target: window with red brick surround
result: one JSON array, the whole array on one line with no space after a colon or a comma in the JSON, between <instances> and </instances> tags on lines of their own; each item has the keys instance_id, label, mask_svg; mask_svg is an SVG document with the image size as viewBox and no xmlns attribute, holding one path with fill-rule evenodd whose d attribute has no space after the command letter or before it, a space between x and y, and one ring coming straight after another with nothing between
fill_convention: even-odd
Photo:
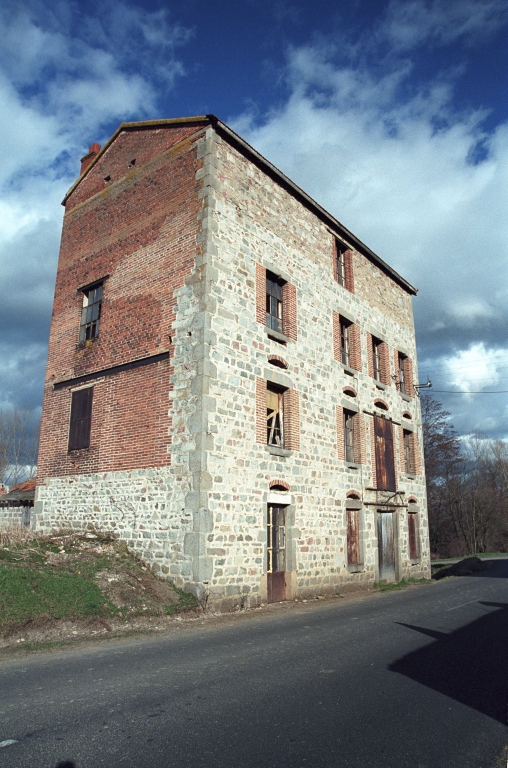
<instances>
[{"instance_id":1,"label":"window with red brick surround","mask_svg":"<svg viewBox=\"0 0 508 768\"><path fill-rule=\"evenodd\" d=\"M414 384L412 360L402 352L395 350L394 355L394 359L396 375L396 383L397 389L400 393L409 397L414 397Z\"/></svg>"},{"instance_id":2,"label":"window with red brick surround","mask_svg":"<svg viewBox=\"0 0 508 768\"><path fill-rule=\"evenodd\" d=\"M390 385L390 369L388 344L369 333L367 333L367 350L368 370L369 376L386 385Z\"/></svg>"},{"instance_id":3,"label":"window with red brick surround","mask_svg":"<svg viewBox=\"0 0 508 768\"><path fill-rule=\"evenodd\" d=\"M334 359L341 363L358 371L362 371L360 327L338 312L333 311L333 337Z\"/></svg>"},{"instance_id":4,"label":"window with red brick surround","mask_svg":"<svg viewBox=\"0 0 508 768\"><path fill-rule=\"evenodd\" d=\"M333 242L333 256L334 276L335 280L349 292L354 293L353 257L352 250L338 239L334 237Z\"/></svg>"},{"instance_id":5,"label":"window with red brick surround","mask_svg":"<svg viewBox=\"0 0 508 768\"><path fill-rule=\"evenodd\" d=\"M258 377L256 381L256 442L295 451L300 451L300 426L299 395L297 391L293 389L283 388Z\"/></svg>"},{"instance_id":6,"label":"window with red brick surround","mask_svg":"<svg viewBox=\"0 0 508 768\"><path fill-rule=\"evenodd\" d=\"M365 424L363 414L355 412L337 405L336 411L337 447L338 460L359 464L365 463Z\"/></svg>"},{"instance_id":7,"label":"window with red brick surround","mask_svg":"<svg viewBox=\"0 0 508 768\"><path fill-rule=\"evenodd\" d=\"M421 474L421 464L418 443L417 433L400 427L399 430L399 444L400 462L401 474L407 474L417 475Z\"/></svg>"},{"instance_id":8,"label":"window with red brick surround","mask_svg":"<svg viewBox=\"0 0 508 768\"><path fill-rule=\"evenodd\" d=\"M274 273L267 270L260 264L256 264L256 320L270 329L280 333L293 340L297 340L297 300L296 287L291 283L284 280Z\"/></svg>"}]
</instances>

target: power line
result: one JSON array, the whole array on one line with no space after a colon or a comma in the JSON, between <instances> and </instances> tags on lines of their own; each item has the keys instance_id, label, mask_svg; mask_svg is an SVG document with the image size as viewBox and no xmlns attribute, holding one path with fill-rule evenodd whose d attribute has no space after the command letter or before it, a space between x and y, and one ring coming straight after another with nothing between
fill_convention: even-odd
<instances>
[{"instance_id":1,"label":"power line","mask_svg":"<svg viewBox=\"0 0 508 768\"><path fill-rule=\"evenodd\" d=\"M508 390L496 391L458 391L436 390L432 389L432 392L439 393L439 394L443 393L450 394L502 394L507 393L508 395Z\"/></svg>"}]
</instances>

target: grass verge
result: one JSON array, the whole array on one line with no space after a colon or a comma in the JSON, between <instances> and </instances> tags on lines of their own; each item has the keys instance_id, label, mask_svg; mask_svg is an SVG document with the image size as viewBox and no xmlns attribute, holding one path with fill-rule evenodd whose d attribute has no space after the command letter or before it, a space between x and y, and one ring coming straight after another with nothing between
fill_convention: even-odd
<instances>
[{"instance_id":1,"label":"grass verge","mask_svg":"<svg viewBox=\"0 0 508 768\"><path fill-rule=\"evenodd\" d=\"M414 585L431 584L433 581L426 579L422 579L408 578L407 580L403 579L399 582L383 583L375 582L373 587L382 592L395 591L401 590Z\"/></svg>"}]
</instances>

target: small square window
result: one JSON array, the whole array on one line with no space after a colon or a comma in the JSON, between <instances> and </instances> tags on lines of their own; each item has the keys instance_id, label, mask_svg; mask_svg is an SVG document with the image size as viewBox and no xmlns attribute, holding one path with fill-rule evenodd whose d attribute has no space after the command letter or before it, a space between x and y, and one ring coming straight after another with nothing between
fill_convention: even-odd
<instances>
[{"instance_id":1,"label":"small square window","mask_svg":"<svg viewBox=\"0 0 508 768\"><path fill-rule=\"evenodd\" d=\"M81 343L97 338L99 334L103 288L103 284L101 283L83 291L83 307L81 316L80 333L79 339Z\"/></svg>"}]
</instances>

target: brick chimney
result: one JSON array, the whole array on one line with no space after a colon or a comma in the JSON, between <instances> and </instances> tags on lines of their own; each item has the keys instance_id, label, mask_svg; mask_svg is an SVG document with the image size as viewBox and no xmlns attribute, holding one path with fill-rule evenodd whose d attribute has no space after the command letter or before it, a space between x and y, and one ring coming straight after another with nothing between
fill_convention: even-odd
<instances>
[{"instance_id":1,"label":"brick chimney","mask_svg":"<svg viewBox=\"0 0 508 768\"><path fill-rule=\"evenodd\" d=\"M81 167L80 174L81 176L89 166L100 151L101 147L100 143L93 143L89 148L89 152L85 156L81 158Z\"/></svg>"}]
</instances>

